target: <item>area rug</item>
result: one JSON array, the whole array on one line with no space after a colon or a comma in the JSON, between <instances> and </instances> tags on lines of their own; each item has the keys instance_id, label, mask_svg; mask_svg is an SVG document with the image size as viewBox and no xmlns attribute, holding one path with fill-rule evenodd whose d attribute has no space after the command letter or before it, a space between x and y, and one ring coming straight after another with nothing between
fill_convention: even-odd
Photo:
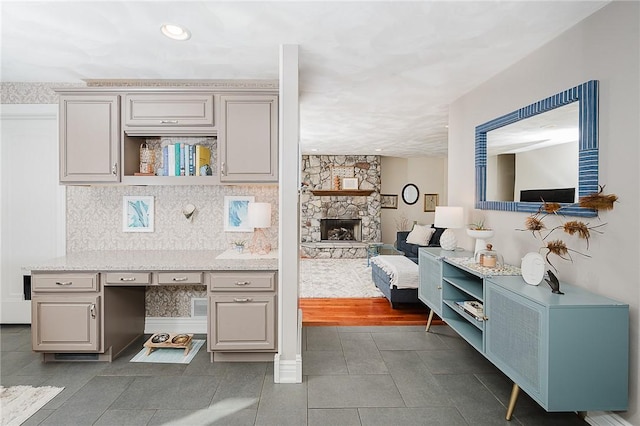
<instances>
[{"instance_id":1,"label":"area rug","mask_svg":"<svg viewBox=\"0 0 640 426\"><path fill-rule=\"evenodd\" d=\"M61 392L65 388L45 386L43 387L21 386L13 386L6 388L0 385L0 409L1 425L6 426L16 426L20 425Z\"/></svg>"},{"instance_id":2,"label":"area rug","mask_svg":"<svg viewBox=\"0 0 640 426\"><path fill-rule=\"evenodd\" d=\"M156 349L150 354L146 356L147 348L145 347L131 359L130 362L157 363L167 363L188 364L194 358L198 351L204 344L205 340L200 340L194 339L192 343L192 348L186 356L184 354L184 349L172 348L164 348Z\"/></svg>"},{"instance_id":3,"label":"area rug","mask_svg":"<svg viewBox=\"0 0 640 426\"><path fill-rule=\"evenodd\" d=\"M371 268L367 266L367 260L362 258L356 259L311 259L303 258L300 263L300 277L299 298L360 298L385 297L374 284L371 277Z\"/></svg>"}]
</instances>

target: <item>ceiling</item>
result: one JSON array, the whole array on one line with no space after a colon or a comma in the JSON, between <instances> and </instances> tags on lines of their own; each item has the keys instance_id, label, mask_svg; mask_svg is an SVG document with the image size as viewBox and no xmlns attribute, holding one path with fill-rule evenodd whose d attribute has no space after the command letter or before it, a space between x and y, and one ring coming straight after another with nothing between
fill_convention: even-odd
<instances>
[{"instance_id":1,"label":"ceiling","mask_svg":"<svg viewBox=\"0 0 640 426\"><path fill-rule=\"evenodd\" d=\"M302 153L333 154L364 154L406 157L446 155L448 104L604 6L608 1L414 1L298 2L138 1L53 1L41 2L1 0L1 82L50 82L81 83L85 80L127 79L217 80L224 79L278 79L280 44L299 44L300 92L300 143ZM193 33L189 41L173 41L160 34L161 23L183 24Z\"/></svg>"}]
</instances>

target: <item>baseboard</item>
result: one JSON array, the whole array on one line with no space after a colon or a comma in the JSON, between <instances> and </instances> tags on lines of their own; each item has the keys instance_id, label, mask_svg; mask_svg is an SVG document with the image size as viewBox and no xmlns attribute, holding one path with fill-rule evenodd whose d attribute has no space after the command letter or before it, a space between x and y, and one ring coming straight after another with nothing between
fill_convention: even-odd
<instances>
[{"instance_id":1,"label":"baseboard","mask_svg":"<svg viewBox=\"0 0 640 426\"><path fill-rule=\"evenodd\" d=\"M176 317L147 317L145 320L145 326L144 333L151 334L160 332L175 333L207 334L207 322L206 318Z\"/></svg>"},{"instance_id":2,"label":"baseboard","mask_svg":"<svg viewBox=\"0 0 640 426\"><path fill-rule=\"evenodd\" d=\"M598 411L594 412L588 412L586 418L585 416L585 421L589 424L597 426L632 426L632 424L628 422L624 419L618 415L612 412L607 412Z\"/></svg>"},{"instance_id":3,"label":"baseboard","mask_svg":"<svg viewBox=\"0 0 640 426\"><path fill-rule=\"evenodd\" d=\"M0 310L1 316L0 323L5 324L31 324L31 301L19 299L10 300L10 299L1 301Z\"/></svg>"},{"instance_id":4,"label":"baseboard","mask_svg":"<svg viewBox=\"0 0 640 426\"><path fill-rule=\"evenodd\" d=\"M296 350L296 356L295 360L280 360L280 353L277 353L274 358L274 383L302 383L302 357L301 353L302 349L302 310L298 308L298 316Z\"/></svg>"},{"instance_id":5,"label":"baseboard","mask_svg":"<svg viewBox=\"0 0 640 426\"><path fill-rule=\"evenodd\" d=\"M280 354L276 354L274 358L274 383L302 383L302 359L301 355L296 355L296 360L280 360Z\"/></svg>"}]
</instances>

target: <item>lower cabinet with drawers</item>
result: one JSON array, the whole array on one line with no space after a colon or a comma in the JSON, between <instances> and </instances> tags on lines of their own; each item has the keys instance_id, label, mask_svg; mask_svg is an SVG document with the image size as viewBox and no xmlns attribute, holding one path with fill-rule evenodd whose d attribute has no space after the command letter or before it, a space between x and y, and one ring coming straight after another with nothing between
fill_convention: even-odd
<instances>
[{"instance_id":1,"label":"lower cabinet with drawers","mask_svg":"<svg viewBox=\"0 0 640 426\"><path fill-rule=\"evenodd\" d=\"M34 271L32 275L32 349L43 354L44 360L111 361L145 333L145 289L151 286L207 285L209 297L207 324L208 334L207 338L212 360L232 360L241 361L272 360L276 347L276 327L277 271L250 271L140 271L78 272L56 271L48 272Z\"/></svg>"},{"instance_id":2,"label":"lower cabinet with drawers","mask_svg":"<svg viewBox=\"0 0 640 426\"><path fill-rule=\"evenodd\" d=\"M276 349L276 289L277 277L275 271L238 271L236 272L217 272L209 274L209 316L208 325L209 349L212 353L212 360L271 360Z\"/></svg>"}]
</instances>

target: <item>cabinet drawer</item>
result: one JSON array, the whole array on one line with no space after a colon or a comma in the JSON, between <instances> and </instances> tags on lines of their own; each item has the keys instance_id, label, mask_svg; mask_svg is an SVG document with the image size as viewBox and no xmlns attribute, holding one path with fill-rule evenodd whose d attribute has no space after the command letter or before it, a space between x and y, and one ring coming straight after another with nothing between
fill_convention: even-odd
<instances>
[{"instance_id":1,"label":"cabinet drawer","mask_svg":"<svg viewBox=\"0 0 640 426\"><path fill-rule=\"evenodd\" d=\"M213 107L214 99L213 95L201 94L130 94L125 96L125 127L147 126L156 127L206 126L212 127L214 123Z\"/></svg>"},{"instance_id":2,"label":"cabinet drawer","mask_svg":"<svg viewBox=\"0 0 640 426\"><path fill-rule=\"evenodd\" d=\"M77 274L35 274L33 277L33 291L36 292L40 291L51 292L63 291L68 292L93 292L98 291L98 273L79 273Z\"/></svg>"},{"instance_id":3,"label":"cabinet drawer","mask_svg":"<svg viewBox=\"0 0 640 426\"><path fill-rule=\"evenodd\" d=\"M210 274L211 282L211 291L274 291L276 283L276 272L272 271L256 272L236 271L238 272L216 272Z\"/></svg>"},{"instance_id":4,"label":"cabinet drawer","mask_svg":"<svg viewBox=\"0 0 640 426\"><path fill-rule=\"evenodd\" d=\"M162 272L158 274L158 284L171 284L175 285L182 284L202 284L202 272Z\"/></svg>"},{"instance_id":5,"label":"cabinet drawer","mask_svg":"<svg viewBox=\"0 0 640 426\"><path fill-rule=\"evenodd\" d=\"M126 272L112 272L110 273L106 273L106 277L105 281L107 284L128 285L145 285L150 283L150 273L146 272L138 272L134 273Z\"/></svg>"}]
</instances>

